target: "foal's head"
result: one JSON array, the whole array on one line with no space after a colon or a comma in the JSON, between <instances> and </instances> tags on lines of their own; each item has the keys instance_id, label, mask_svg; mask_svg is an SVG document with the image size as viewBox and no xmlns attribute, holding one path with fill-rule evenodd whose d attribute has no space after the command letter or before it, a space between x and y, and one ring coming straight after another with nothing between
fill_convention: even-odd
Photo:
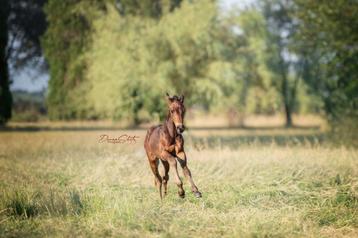
<instances>
[{"instance_id":1,"label":"foal's head","mask_svg":"<svg viewBox=\"0 0 358 238\"><path fill-rule=\"evenodd\" d=\"M184 124L185 107L184 106L184 96L173 96L171 97L167 92L167 98L169 110L169 114L168 115L172 120L174 123L177 133L181 134L185 129Z\"/></svg>"}]
</instances>

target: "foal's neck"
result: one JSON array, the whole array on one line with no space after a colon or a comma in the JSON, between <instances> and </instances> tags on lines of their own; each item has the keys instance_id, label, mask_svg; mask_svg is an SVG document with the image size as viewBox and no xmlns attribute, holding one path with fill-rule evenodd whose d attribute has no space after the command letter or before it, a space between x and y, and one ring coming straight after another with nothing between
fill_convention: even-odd
<instances>
[{"instance_id":1,"label":"foal's neck","mask_svg":"<svg viewBox=\"0 0 358 238\"><path fill-rule=\"evenodd\" d=\"M169 114L168 114L167 118L165 122L165 125L170 136L170 137L175 138L177 134L176 131L176 129L174 123Z\"/></svg>"}]
</instances>

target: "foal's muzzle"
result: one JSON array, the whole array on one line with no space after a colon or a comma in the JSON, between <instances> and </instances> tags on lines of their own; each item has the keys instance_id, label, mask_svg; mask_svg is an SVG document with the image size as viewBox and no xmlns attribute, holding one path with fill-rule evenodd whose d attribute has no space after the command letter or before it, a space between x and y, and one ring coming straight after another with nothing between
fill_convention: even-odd
<instances>
[{"instance_id":1,"label":"foal's muzzle","mask_svg":"<svg viewBox=\"0 0 358 238\"><path fill-rule=\"evenodd\" d=\"M181 134L182 133L184 132L185 128L183 124L179 124L181 125L176 126L177 133Z\"/></svg>"}]
</instances>

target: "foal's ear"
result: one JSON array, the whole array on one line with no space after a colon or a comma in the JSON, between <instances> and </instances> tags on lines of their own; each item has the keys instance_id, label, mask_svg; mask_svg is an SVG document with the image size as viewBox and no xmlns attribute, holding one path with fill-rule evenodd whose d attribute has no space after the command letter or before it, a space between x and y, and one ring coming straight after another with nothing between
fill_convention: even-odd
<instances>
[{"instance_id":1,"label":"foal's ear","mask_svg":"<svg viewBox=\"0 0 358 238\"><path fill-rule=\"evenodd\" d=\"M182 96L179 96L179 101L182 103L184 103L184 95L180 95Z\"/></svg>"},{"instance_id":2,"label":"foal's ear","mask_svg":"<svg viewBox=\"0 0 358 238\"><path fill-rule=\"evenodd\" d=\"M171 103L174 99L175 98L171 97L167 92L166 95L168 103Z\"/></svg>"}]
</instances>

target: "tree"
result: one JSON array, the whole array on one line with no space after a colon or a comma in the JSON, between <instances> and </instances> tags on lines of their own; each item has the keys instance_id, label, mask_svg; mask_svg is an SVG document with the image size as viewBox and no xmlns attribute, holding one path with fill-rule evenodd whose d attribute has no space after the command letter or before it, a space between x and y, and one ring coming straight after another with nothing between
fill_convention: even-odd
<instances>
[{"instance_id":1,"label":"tree","mask_svg":"<svg viewBox=\"0 0 358 238\"><path fill-rule=\"evenodd\" d=\"M294 5L292 1L286 0L276 0L274 1L264 1L262 6L264 15L266 19L267 35L267 48L269 52L269 56L267 59L267 64L275 74L277 81L276 85L281 93L283 101L284 109L286 120L286 126L288 127L292 126L292 113L296 98L296 93L298 81L301 77L301 68L298 66L303 65L298 57L290 48L293 43L293 37L297 29L297 25L292 16L292 12L294 9Z\"/></svg>"},{"instance_id":2,"label":"tree","mask_svg":"<svg viewBox=\"0 0 358 238\"><path fill-rule=\"evenodd\" d=\"M76 100L75 95L71 95L71 90L79 85L84 78L86 64L83 55L87 48L91 44L90 31L92 26L92 22L98 13L105 11L105 2L98 0L91 1L77 0L65 0L61 1L53 0L49 0L45 7L45 11L47 15L47 20L49 25L45 34L42 39L42 45L44 49L45 57L50 67L50 79L48 89L49 90L47 99L48 113L50 119L62 119L85 118L84 112L76 108Z\"/></svg>"},{"instance_id":3,"label":"tree","mask_svg":"<svg viewBox=\"0 0 358 238\"><path fill-rule=\"evenodd\" d=\"M11 118L11 111L12 99L11 94L9 88L10 82L9 77L8 56L7 52L8 36L8 27L7 22L9 14L9 10L10 6L7 0L1 0L0 3L1 6L0 11L0 125L4 124L7 120Z\"/></svg>"},{"instance_id":4,"label":"tree","mask_svg":"<svg viewBox=\"0 0 358 238\"><path fill-rule=\"evenodd\" d=\"M254 7L250 7L240 11L236 16L230 17L233 22L232 25L237 30L236 37L238 42L237 46L236 55L234 60L236 69L237 79L240 83L235 88L238 99L234 100L238 106L240 115L244 115L245 112L250 113L270 114L277 111L280 107L281 103L280 96L276 87L275 86L275 75L267 65L267 59L270 55L267 49L267 39L268 35L266 27L266 20L260 11Z\"/></svg>"},{"instance_id":5,"label":"tree","mask_svg":"<svg viewBox=\"0 0 358 238\"><path fill-rule=\"evenodd\" d=\"M44 66L44 62L39 60L42 54L39 39L46 27L46 23L42 7L46 1L44 0L33 0L29 1L23 0L1 0L0 3L1 7L0 12L0 81L0 124L4 124L11 116L12 99L9 87L11 82L9 72L9 64L15 69L20 69L31 64Z\"/></svg>"},{"instance_id":6,"label":"tree","mask_svg":"<svg viewBox=\"0 0 358 238\"><path fill-rule=\"evenodd\" d=\"M358 78L358 72L357 68L358 56L357 44L358 38L358 24L355 18L358 8L357 4L353 4L354 1L346 1L338 0L327 2L322 1L308 2L297 0L298 9L296 14L301 23L297 37L297 42L303 45L306 50L305 53L316 60L315 68L312 67L309 72L311 76L308 81L312 87L316 87L323 98L326 105L326 111L333 119L342 116L343 111L352 109L357 106Z\"/></svg>"},{"instance_id":7,"label":"tree","mask_svg":"<svg viewBox=\"0 0 358 238\"><path fill-rule=\"evenodd\" d=\"M309 60L313 61L306 70L306 81L320 96L324 102L326 114L334 130L338 130L336 135L347 137L352 142L357 141L358 99L358 33L358 22L356 18L358 11L358 4L354 0L313 1L295 0L297 8L295 15L298 20L300 25L296 39L297 44L301 45L304 53Z\"/></svg>"},{"instance_id":8,"label":"tree","mask_svg":"<svg viewBox=\"0 0 358 238\"><path fill-rule=\"evenodd\" d=\"M42 50L40 40L45 31L47 26L46 18L43 7L48 0L10 0L10 5L8 21L9 31L9 37L10 41L8 46L9 58L12 65L15 69L20 69L27 66L37 66L40 71L46 69L46 65L42 59Z\"/></svg>"},{"instance_id":9,"label":"tree","mask_svg":"<svg viewBox=\"0 0 358 238\"><path fill-rule=\"evenodd\" d=\"M49 25L48 29L43 39L42 44L45 50L45 55L50 67L50 76L48 97L47 98L48 112L50 119L55 119L96 118L105 116L94 113L92 106L88 106L85 97L86 77L88 66L92 60L86 56L93 42L95 33L94 22L107 14L108 6L115 7L117 14L121 14L125 18L137 17L142 19L157 20L167 11L173 11L175 7L179 6L181 1L177 0L167 0L163 1L155 0L136 0L132 1L124 0L108 0L104 1L96 0L91 1L79 0L66 0L62 1L50 0L45 8ZM139 89L137 88L139 84L131 83L126 86L129 86L129 98L137 98ZM138 111L142 106L139 100L135 99L127 105L132 105L130 110ZM138 123L137 115L133 120ZM128 42L128 46L134 42ZM112 42L109 44L114 44L117 42Z\"/></svg>"},{"instance_id":10,"label":"tree","mask_svg":"<svg viewBox=\"0 0 358 238\"><path fill-rule=\"evenodd\" d=\"M165 116L165 106L164 93L168 90L173 90L169 93L182 93L189 97L188 105L192 105L199 98L193 98L198 94L203 95L195 89L206 87L204 93L208 93L209 78L205 76L210 59L208 51L211 39L209 35L212 24L211 20L216 9L214 4L200 4L184 3L179 10L165 12L160 18L134 15L120 15L112 5L108 5L108 11L94 22L93 43L87 52L86 56L88 63L86 78L82 85L85 94L87 108L99 118L125 119L129 120L134 124L139 123L139 114L142 118L156 117L156 118Z\"/></svg>"}]
</instances>

